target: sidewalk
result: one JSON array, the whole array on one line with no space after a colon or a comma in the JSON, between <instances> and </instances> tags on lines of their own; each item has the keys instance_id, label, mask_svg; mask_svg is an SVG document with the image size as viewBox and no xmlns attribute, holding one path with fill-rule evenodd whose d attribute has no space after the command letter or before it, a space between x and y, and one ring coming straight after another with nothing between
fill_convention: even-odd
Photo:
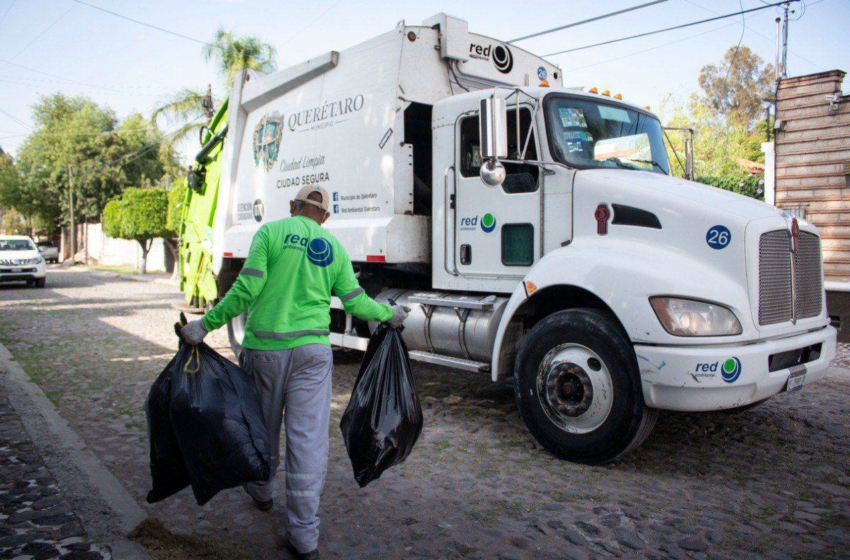
<instances>
[{"instance_id":1,"label":"sidewalk","mask_svg":"<svg viewBox=\"0 0 850 560\"><path fill-rule=\"evenodd\" d=\"M59 414L54 405L13 358L4 345L0 343L0 558L35 560L61 559L68 560L151 560L144 548L128 540L127 534L147 517L140 507Z\"/></svg>"},{"instance_id":2,"label":"sidewalk","mask_svg":"<svg viewBox=\"0 0 850 560\"><path fill-rule=\"evenodd\" d=\"M52 558L97 560L112 558L111 554L104 548L91 543L73 507L44 463L15 411L10 404L5 389L0 385L0 508L3 518L0 528L0 558Z\"/></svg>"},{"instance_id":3,"label":"sidewalk","mask_svg":"<svg viewBox=\"0 0 850 560\"><path fill-rule=\"evenodd\" d=\"M120 278L143 282L149 282L169 285L174 286L179 286L179 280L171 280L171 273L159 272L150 272L144 275L123 273L114 271L98 269L83 265L77 265L68 269L72 271L86 272L91 274L114 278Z\"/></svg>"}]
</instances>

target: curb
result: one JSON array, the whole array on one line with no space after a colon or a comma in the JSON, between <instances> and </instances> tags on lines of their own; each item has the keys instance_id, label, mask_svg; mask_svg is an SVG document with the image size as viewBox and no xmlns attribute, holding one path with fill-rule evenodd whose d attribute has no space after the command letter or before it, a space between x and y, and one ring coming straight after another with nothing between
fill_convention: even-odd
<instances>
[{"instance_id":1,"label":"curb","mask_svg":"<svg viewBox=\"0 0 850 560\"><path fill-rule=\"evenodd\" d=\"M151 560L145 549L125 536L148 516L135 500L108 470L60 415L53 404L14 359L9 350L0 343L0 383L10 396L9 400L49 469L65 492L86 531L92 539L108 545L113 550L112 557L116 560Z\"/></svg>"}]
</instances>

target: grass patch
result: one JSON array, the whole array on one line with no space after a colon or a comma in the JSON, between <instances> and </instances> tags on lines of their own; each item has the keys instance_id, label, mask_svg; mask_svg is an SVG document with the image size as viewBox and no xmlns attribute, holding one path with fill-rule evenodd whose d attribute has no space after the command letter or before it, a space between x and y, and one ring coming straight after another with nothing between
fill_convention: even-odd
<instances>
[{"instance_id":1,"label":"grass patch","mask_svg":"<svg viewBox=\"0 0 850 560\"><path fill-rule=\"evenodd\" d=\"M238 546L230 544L211 542L198 537L176 535L167 530L161 521L149 518L143 522L128 535L130 539L142 545L147 551L153 560L246 560L251 557Z\"/></svg>"}]
</instances>

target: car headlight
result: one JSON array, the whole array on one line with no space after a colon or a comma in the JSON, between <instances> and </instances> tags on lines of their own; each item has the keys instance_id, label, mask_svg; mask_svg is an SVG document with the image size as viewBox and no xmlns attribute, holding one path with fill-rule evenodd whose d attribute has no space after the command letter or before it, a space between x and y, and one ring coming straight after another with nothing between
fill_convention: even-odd
<instances>
[{"instance_id":1,"label":"car headlight","mask_svg":"<svg viewBox=\"0 0 850 560\"><path fill-rule=\"evenodd\" d=\"M39 264L43 262L43 260L40 256L35 258L27 259L21 259L20 264L24 265L35 264Z\"/></svg>"},{"instance_id":2,"label":"car headlight","mask_svg":"<svg viewBox=\"0 0 850 560\"><path fill-rule=\"evenodd\" d=\"M651 297L650 302L661 324L668 333L675 336L696 337L737 335L742 333L742 327L739 321L732 311L721 305L699 301L668 297Z\"/></svg>"}]
</instances>

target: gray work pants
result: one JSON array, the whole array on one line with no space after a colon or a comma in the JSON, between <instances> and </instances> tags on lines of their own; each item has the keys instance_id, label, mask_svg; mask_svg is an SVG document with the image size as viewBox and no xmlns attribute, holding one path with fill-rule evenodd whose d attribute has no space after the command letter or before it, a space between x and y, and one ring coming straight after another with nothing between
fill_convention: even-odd
<instances>
[{"instance_id":1,"label":"gray work pants","mask_svg":"<svg viewBox=\"0 0 850 560\"><path fill-rule=\"evenodd\" d=\"M266 501L272 498L273 481L280 462L280 434L282 417L285 425L286 442L285 475L289 538L298 552L308 552L317 549L320 523L317 514L328 461L329 431L333 360L331 347L319 344L311 344L286 350L268 351L245 349L240 356L240 365L252 376L259 395L271 443L271 471L268 481L247 484L245 489L255 500Z\"/></svg>"}]
</instances>

